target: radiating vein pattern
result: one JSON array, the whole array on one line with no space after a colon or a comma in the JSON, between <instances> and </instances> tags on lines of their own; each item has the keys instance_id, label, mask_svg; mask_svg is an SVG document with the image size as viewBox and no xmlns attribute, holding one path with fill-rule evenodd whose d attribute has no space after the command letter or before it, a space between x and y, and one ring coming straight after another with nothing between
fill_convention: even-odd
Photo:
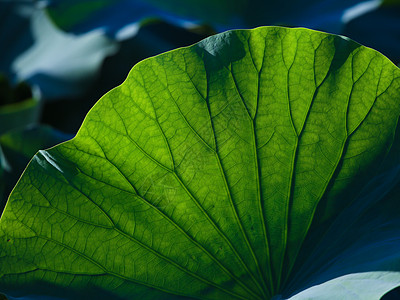
<instances>
[{"instance_id":1,"label":"radiating vein pattern","mask_svg":"<svg viewBox=\"0 0 400 300\"><path fill-rule=\"evenodd\" d=\"M302 29L264 27L251 30L232 31L211 37L193 46L176 50L145 60L134 67L123 84L106 94L90 111L76 137L72 140L35 156L11 196L0 222L0 288L12 292L23 286L31 293L35 293L33 282L80 291L89 286L125 299L171 299L185 297L200 299L269 299L282 292L299 262L307 235L316 226L332 222L338 212L350 203L371 177L366 170L376 169L392 143L400 112L399 97L400 71L379 53L338 36Z\"/></svg>"}]
</instances>

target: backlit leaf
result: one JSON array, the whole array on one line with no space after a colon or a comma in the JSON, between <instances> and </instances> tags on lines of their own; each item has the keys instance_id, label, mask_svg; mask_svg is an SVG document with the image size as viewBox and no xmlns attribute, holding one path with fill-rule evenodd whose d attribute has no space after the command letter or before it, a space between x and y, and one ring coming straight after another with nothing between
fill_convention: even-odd
<instances>
[{"instance_id":1,"label":"backlit leaf","mask_svg":"<svg viewBox=\"0 0 400 300\"><path fill-rule=\"evenodd\" d=\"M105 95L90 111L76 137L70 141L36 155L13 191L0 222L0 288L11 295L18 293L43 293L42 284L55 296L67 290L83 295L90 290L92 295L105 293L126 299L170 299L180 297L207 299L270 299L274 296L290 297L317 284L327 283L330 290L342 296L341 285L330 284L350 278L373 281L381 274L390 271L385 287L376 292L377 298L394 287L393 282L400 282L399 252L388 246L400 237L396 199L390 191L398 187L397 158L389 149L399 141L395 134L400 112L400 70L381 54L341 37L304 29L265 27L252 30L231 31L211 37L193 46L176 50L145 60L134 67L123 84ZM352 299L352 291L361 288L357 283L352 283L344 299Z\"/></svg>"}]
</instances>

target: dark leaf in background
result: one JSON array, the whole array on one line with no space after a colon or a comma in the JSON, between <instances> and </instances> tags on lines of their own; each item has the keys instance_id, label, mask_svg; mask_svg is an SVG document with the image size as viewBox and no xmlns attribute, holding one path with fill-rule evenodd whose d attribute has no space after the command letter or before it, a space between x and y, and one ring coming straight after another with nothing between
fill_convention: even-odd
<instances>
[{"instance_id":1,"label":"dark leaf in background","mask_svg":"<svg viewBox=\"0 0 400 300\"><path fill-rule=\"evenodd\" d=\"M137 24L148 18L158 18L179 26L187 26L191 23L208 23L218 30L254 27L264 25L282 24L294 26L301 26L339 33L344 23L343 16L353 7L361 4L361 10L365 10L365 7L372 9L380 5L380 0L365 1L355 0L327 0L321 1L315 0L301 1L297 0L287 1L284 6L278 1L248 0L222 0L218 1L208 0L122 0L114 1L107 0L93 1L77 1L54 0L49 2L48 11L53 20L64 30L80 33L89 31L95 28L104 27L108 35L118 38L120 32L128 23Z\"/></svg>"},{"instance_id":2,"label":"dark leaf in background","mask_svg":"<svg viewBox=\"0 0 400 300\"><path fill-rule=\"evenodd\" d=\"M105 57L116 52L117 44L106 37L101 29L94 30L85 34L77 36L58 30L47 17L43 9L33 2L17 2L1 1L0 6L0 12L6 14L5 18L0 19L0 41L3 46L0 62L0 70L15 83L26 81L32 86L38 86L43 99L48 100L64 97L75 97L85 91L98 73L101 64Z\"/></svg>"},{"instance_id":3,"label":"dark leaf in background","mask_svg":"<svg viewBox=\"0 0 400 300\"><path fill-rule=\"evenodd\" d=\"M357 41L365 45L381 52L389 58L396 64L400 63L400 5L387 5L374 10L351 21L346 25L342 34L348 36Z\"/></svg>"},{"instance_id":4,"label":"dark leaf in background","mask_svg":"<svg viewBox=\"0 0 400 300\"><path fill-rule=\"evenodd\" d=\"M109 0L85 1L74 0L70 1L60 0L54 0L49 2L46 8L50 16L57 26L63 30L77 34L85 33L97 28L102 28L108 37L121 41L133 37L139 28L150 19L154 19L161 20L179 27L194 25L190 23L187 16L180 17L179 14L166 11L148 1L138 0L119 0L113 1ZM221 1L214 1L217 3Z\"/></svg>"},{"instance_id":5,"label":"dark leaf in background","mask_svg":"<svg viewBox=\"0 0 400 300\"><path fill-rule=\"evenodd\" d=\"M11 79L12 83L15 83L16 74L13 70L12 65L19 55L28 49L35 41L30 29L30 20L24 14L24 13L18 10L18 1L0 1L0 41L1 49L0 68L0 72Z\"/></svg>"},{"instance_id":6,"label":"dark leaf in background","mask_svg":"<svg viewBox=\"0 0 400 300\"><path fill-rule=\"evenodd\" d=\"M0 136L10 130L17 128L22 128L28 125L37 123L39 121L41 112L42 102L40 98L40 93L32 91L31 87L25 82L21 82L15 85L11 84L8 79L4 74L0 73Z\"/></svg>"},{"instance_id":7,"label":"dark leaf in background","mask_svg":"<svg viewBox=\"0 0 400 300\"><path fill-rule=\"evenodd\" d=\"M34 124L38 122L40 118L41 108L42 103L40 99L35 98L31 98L17 103L11 104L4 106L0 106L0 135L5 133L10 130L17 128L21 128L26 126L30 124Z\"/></svg>"}]
</instances>

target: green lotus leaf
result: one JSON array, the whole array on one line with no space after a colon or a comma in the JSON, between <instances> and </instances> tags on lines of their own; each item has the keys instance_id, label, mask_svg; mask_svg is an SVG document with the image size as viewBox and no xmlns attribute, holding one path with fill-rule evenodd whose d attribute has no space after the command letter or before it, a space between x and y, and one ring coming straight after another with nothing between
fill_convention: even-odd
<instances>
[{"instance_id":1,"label":"green lotus leaf","mask_svg":"<svg viewBox=\"0 0 400 300\"><path fill-rule=\"evenodd\" d=\"M75 138L52 149L39 152L32 160L10 197L0 222L0 289L8 295L50 294L56 296L74 293L71 299L95 299L99 295L124 299L265 299L294 297L298 299L355 299L353 295L361 295L368 283L380 284L368 298L377 299L400 283L400 234L398 200L399 180L398 137L396 133L400 112L400 70L381 54L342 37L305 29L291 29L279 27L262 27L252 30L231 31L210 37L193 46L179 49L145 60L134 67L123 84L108 93L92 108ZM325 284L326 294L321 296L321 287Z\"/></svg>"}]
</instances>

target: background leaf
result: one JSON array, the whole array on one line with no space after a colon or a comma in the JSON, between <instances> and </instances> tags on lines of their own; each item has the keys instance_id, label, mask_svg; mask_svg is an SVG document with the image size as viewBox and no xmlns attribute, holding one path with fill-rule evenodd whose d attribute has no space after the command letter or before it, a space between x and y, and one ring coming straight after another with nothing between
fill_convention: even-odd
<instances>
[{"instance_id":1,"label":"background leaf","mask_svg":"<svg viewBox=\"0 0 400 300\"><path fill-rule=\"evenodd\" d=\"M169 0L165 1L155 0L138 0L100 1L75 1L53 0L48 7L49 14L59 27L65 30L79 33L86 32L94 28L105 26L106 30L110 36L118 36L117 31L123 27L122 22L128 24L141 21L148 18L158 18L180 26L190 23L207 23L214 26L218 31L235 28L249 28L264 25L282 24L294 26L303 26L338 33L340 32L345 20L343 16L355 6L361 6L358 15L366 10L372 10L380 6L381 0L363 1L358 0L344 1L335 1L327 0L321 1L311 0L305 1L291 0L284 6L272 1L259 1L238 0L226 1L192 0L188 1L178 0Z\"/></svg>"},{"instance_id":2,"label":"background leaf","mask_svg":"<svg viewBox=\"0 0 400 300\"><path fill-rule=\"evenodd\" d=\"M9 29L1 31L0 40L7 47L0 63L1 71L6 73L13 83L26 81L32 86L38 86L44 99L51 99L65 97L71 97L81 94L90 84L99 70L105 57L114 53L117 49L116 43L107 38L103 32L99 29L77 36L59 30L46 16L44 10L33 2L18 3L7 2L0 2L1 13L5 15L1 20L2 28Z\"/></svg>"},{"instance_id":3,"label":"background leaf","mask_svg":"<svg viewBox=\"0 0 400 300\"><path fill-rule=\"evenodd\" d=\"M25 101L0 107L0 134L3 134L10 130L17 128L22 128L28 125L37 123L39 119L41 110L41 100L32 98L30 99L26 99Z\"/></svg>"},{"instance_id":4,"label":"background leaf","mask_svg":"<svg viewBox=\"0 0 400 300\"><path fill-rule=\"evenodd\" d=\"M373 48L381 52L397 64L400 62L400 22L398 21L400 17L400 2L396 5L384 5L375 10L371 11L348 22L341 34L348 36L357 41L361 42L366 46Z\"/></svg>"}]
</instances>

